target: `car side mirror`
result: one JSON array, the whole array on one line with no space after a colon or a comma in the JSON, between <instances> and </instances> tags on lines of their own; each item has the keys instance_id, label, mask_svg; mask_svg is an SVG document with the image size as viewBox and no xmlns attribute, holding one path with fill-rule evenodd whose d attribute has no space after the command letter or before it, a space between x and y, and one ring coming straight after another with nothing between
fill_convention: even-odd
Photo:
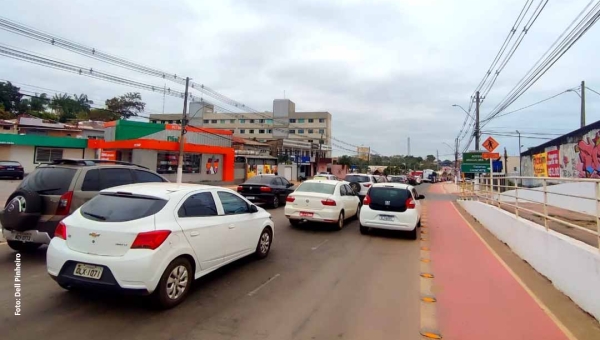
<instances>
[{"instance_id":1,"label":"car side mirror","mask_svg":"<svg viewBox=\"0 0 600 340\"><path fill-rule=\"evenodd\" d=\"M251 205L250 208L250 212L253 213L257 213L258 211L258 209L256 205Z\"/></svg>"},{"instance_id":2,"label":"car side mirror","mask_svg":"<svg viewBox=\"0 0 600 340\"><path fill-rule=\"evenodd\" d=\"M421 195L418 196L418 200L426 199L425 198L425 196L421 194Z\"/></svg>"}]
</instances>

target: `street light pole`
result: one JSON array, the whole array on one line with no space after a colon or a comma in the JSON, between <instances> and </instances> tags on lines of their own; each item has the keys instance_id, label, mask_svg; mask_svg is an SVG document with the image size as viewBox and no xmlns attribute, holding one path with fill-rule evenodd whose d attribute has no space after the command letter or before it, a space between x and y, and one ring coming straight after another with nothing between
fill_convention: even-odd
<instances>
[{"instance_id":1,"label":"street light pole","mask_svg":"<svg viewBox=\"0 0 600 340\"><path fill-rule=\"evenodd\" d=\"M519 176L522 177L521 157L521 135L519 131L517 129L516 131L518 135L519 151Z\"/></svg>"},{"instance_id":2,"label":"street light pole","mask_svg":"<svg viewBox=\"0 0 600 340\"><path fill-rule=\"evenodd\" d=\"M188 98L189 82L190 78L188 76L186 79L186 85L184 99L184 103L182 119L181 124L181 131L179 143L179 152L177 173L176 180L177 185L182 183L183 168L184 156L184 147L185 143L184 140L184 136L186 132L187 118L187 106Z\"/></svg>"},{"instance_id":3,"label":"street light pole","mask_svg":"<svg viewBox=\"0 0 600 340\"><path fill-rule=\"evenodd\" d=\"M585 122L586 116L585 118L586 113L585 106L585 81L582 81L581 84L581 96L580 94L581 100L581 115L580 119L581 123L581 128L585 127Z\"/></svg>"}]
</instances>

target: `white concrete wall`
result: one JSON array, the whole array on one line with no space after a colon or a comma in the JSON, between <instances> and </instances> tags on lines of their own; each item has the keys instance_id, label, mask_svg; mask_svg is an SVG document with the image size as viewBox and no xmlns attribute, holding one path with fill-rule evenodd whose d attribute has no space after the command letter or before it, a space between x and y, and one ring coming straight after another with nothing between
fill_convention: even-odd
<instances>
[{"instance_id":1,"label":"white concrete wall","mask_svg":"<svg viewBox=\"0 0 600 340\"><path fill-rule=\"evenodd\" d=\"M555 206L561 208L592 215L596 215L595 194L595 183L586 182L574 182L547 186L547 201L548 205ZM518 191L519 202L530 202L526 200L531 200L540 203L544 202L543 188L533 188L531 189L524 189L512 190L504 192L501 197L501 201L508 202L514 202L516 193ZM559 195L560 194L576 195L581 197L571 197ZM536 181L539 183L542 181Z\"/></svg>"},{"instance_id":2,"label":"white concrete wall","mask_svg":"<svg viewBox=\"0 0 600 340\"><path fill-rule=\"evenodd\" d=\"M546 231L542 226L514 215L498 208L476 201L458 201L462 206L487 229L511 248L513 252L525 260L537 271L552 281L554 286L572 299L576 304L600 321L600 251L596 248L553 231Z\"/></svg>"},{"instance_id":3,"label":"white concrete wall","mask_svg":"<svg viewBox=\"0 0 600 340\"><path fill-rule=\"evenodd\" d=\"M34 156L35 148L34 146L18 145L0 145L0 160L11 160L20 162L23 165L25 173L28 174L35 170L39 163L34 163ZM80 159L82 158L95 159L95 151L91 149L67 148L63 148L63 158L69 158Z\"/></svg>"}]
</instances>

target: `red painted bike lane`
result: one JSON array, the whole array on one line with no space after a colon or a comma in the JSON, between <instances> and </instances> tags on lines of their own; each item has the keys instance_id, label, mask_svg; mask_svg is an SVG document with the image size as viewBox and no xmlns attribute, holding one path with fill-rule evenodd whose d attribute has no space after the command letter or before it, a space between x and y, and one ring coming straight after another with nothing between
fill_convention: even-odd
<instances>
[{"instance_id":1,"label":"red painted bike lane","mask_svg":"<svg viewBox=\"0 0 600 340\"><path fill-rule=\"evenodd\" d=\"M434 275L434 289L437 300L437 310L439 326L444 339L474 340L541 339L569 339L559 327L500 261L462 217L450 201L428 201L427 205L428 215L428 231L430 238L432 267ZM441 186L434 186L430 192L441 193Z\"/></svg>"}]
</instances>

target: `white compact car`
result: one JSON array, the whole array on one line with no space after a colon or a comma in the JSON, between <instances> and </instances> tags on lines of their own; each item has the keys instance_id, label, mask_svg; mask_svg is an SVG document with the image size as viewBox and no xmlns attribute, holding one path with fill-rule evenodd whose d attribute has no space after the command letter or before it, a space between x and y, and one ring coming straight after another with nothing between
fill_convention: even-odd
<instances>
[{"instance_id":1,"label":"white compact car","mask_svg":"<svg viewBox=\"0 0 600 340\"><path fill-rule=\"evenodd\" d=\"M327 180L309 180L304 182L291 194L287 197L285 209L285 214L292 226L296 226L302 221L314 222L335 223L339 230L343 228L346 219L358 216L361 208L361 201L348 184L339 181Z\"/></svg>"},{"instance_id":2,"label":"white compact car","mask_svg":"<svg viewBox=\"0 0 600 340\"><path fill-rule=\"evenodd\" d=\"M373 175L367 174L356 174L352 173L354 174L349 174L345 177L344 181L349 184L352 189L357 193L361 201L365 197L368 190L373 184L377 183L377 179Z\"/></svg>"},{"instance_id":3,"label":"white compact car","mask_svg":"<svg viewBox=\"0 0 600 340\"><path fill-rule=\"evenodd\" d=\"M369 228L405 231L409 232L412 239L417 239L417 228L420 224L422 208L420 201L426 197L419 195L414 187L409 185L398 183L380 183L372 186L369 190L363 202L359 218L360 222L360 232L367 235Z\"/></svg>"},{"instance_id":4,"label":"white compact car","mask_svg":"<svg viewBox=\"0 0 600 340\"><path fill-rule=\"evenodd\" d=\"M47 272L64 289L81 288L104 289L151 294L163 308L175 307L188 295L192 281L244 256L254 254L261 259L268 255L274 237L274 225L270 214L263 209L254 205L232 190L220 187L200 185L167 183L145 183L115 187L104 190L59 223L47 252Z\"/></svg>"}]
</instances>

